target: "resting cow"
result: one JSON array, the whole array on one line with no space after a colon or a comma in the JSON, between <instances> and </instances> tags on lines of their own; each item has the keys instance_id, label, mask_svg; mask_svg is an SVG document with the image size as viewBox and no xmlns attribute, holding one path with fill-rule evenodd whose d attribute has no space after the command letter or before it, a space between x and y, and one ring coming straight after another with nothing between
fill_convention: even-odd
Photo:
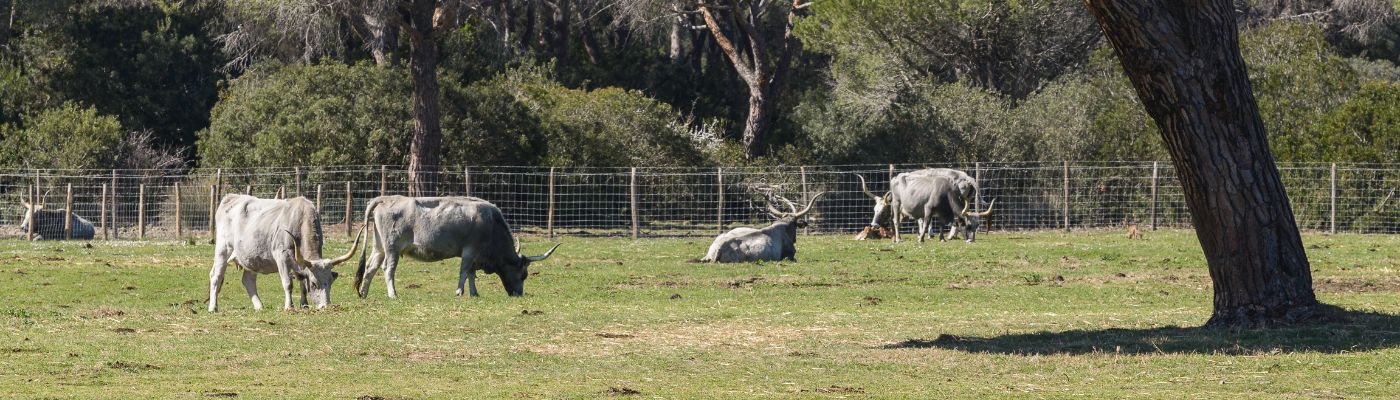
<instances>
[{"instance_id":1,"label":"resting cow","mask_svg":"<svg viewBox=\"0 0 1400 400\"><path fill-rule=\"evenodd\" d=\"M762 229L739 227L718 236L709 248L701 262L724 263L766 261L795 260L795 252L796 229L807 225L803 218L813 207L814 203L826 192L821 192L811 198L808 204L801 211L797 210L794 204L786 199L782 199L790 208L791 212L782 212L774 208L771 204L767 206L768 211L777 221Z\"/></svg>"},{"instance_id":2,"label":"resting cow","mask_svg":"<svg viewBox=\"0 0 1400 400\"><path fill-rule=\"evenodd\" d=\"M64 225L66 216L71 215L72 221L72 238L88 240L93 239L95 235L95 230L92 223L76 214L66 210L45 210L43 205L32 205L26 202L22 202L25 212L20 224L20 231L29 232L31 222L34 224L34 240L45 239L65 239Z\"/></svg>"}]
</instances>

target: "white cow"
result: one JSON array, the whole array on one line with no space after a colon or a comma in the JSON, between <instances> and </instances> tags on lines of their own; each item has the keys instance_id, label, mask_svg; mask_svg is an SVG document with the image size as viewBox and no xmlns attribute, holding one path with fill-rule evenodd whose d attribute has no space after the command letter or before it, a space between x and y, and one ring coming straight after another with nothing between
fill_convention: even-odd
<instances>
[{"instance_id":1,"label":"white cow","mask_svg":"<svg viewBox=\"0 0 1400 400\"><path fill-rule=\"evenodd\" d=\"M256 288L256 274L278 273L284 294L284 309L293 308L292 279L302 281L302 300L304 304L309 290L311 302L317 308L324 308L330 301L330 287L336 276L331 268L350 259L357 249L361 234L357 234L351 249L345 255L332 259L322 259L322 229L317 211L313 204L304 197L281 200L260 199L249 195L230 194L223 198L216 212L216 232L213 265L210 272L210 293L208 311L217 311L218 296L228 264L232 263L243 270L242 282L255 309L263 309Z\"/></svg>"}]
</instances>

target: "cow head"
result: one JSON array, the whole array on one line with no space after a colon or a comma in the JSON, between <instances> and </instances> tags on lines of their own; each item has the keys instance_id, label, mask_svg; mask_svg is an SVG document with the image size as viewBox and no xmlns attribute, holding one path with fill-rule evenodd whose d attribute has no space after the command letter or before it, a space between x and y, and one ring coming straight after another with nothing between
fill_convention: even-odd
<instances>
[{"instance_id":1,"label":"cow head","mask_svg":"<svg viewBox=\"0 0 1400 400\"><path fill-rule=\"evenodd\" d=\"M890 206L891 193L887 192L884 196L877 196L867 189L866 183L862 176L856 175L860 179L862 191L876 203L873 209L873 216L870 225L872 228L876 228L889 225L893 220L893 211Z\"/></svg>"},{"instance_id":2,"label":"cow head","mask_svg":"<svg viewBox=\"0 0 1400 400\"><path fill-rule=\"evenodd\" d=\"M357 250L362 235L365 228L363 226L360 233L356 235L351 249L342 256L331 259L318 258L311 260L306 259L300 250L299 239L290 233L285 231L291 240L292 244L292 252L296 265L296 274L302 281L308 292L308 301L317 309L323 308L330 303L330 288L338 274L332 270L335 266L349 260Z\"/></svg>"},{"instance_id":3,"label":"cow head","mask_svg":"<svg viewBox=\"0 0 1400 400\"><path fill-rule=\"evenodd\" d=\"M781 222L785 222L790 224L788 228L790 237L795 237L796 229L808 225L803 217L811 210L818 199L827 192L819 192L810 199L808 204L800 210L797 209L796 204L782 196L775 196L786 204L791 211L787 212L780 211L773 207L771 203L767 205L767 211Z\"/></svg>"},{"instance_id":4,"label":"cow head","mask_svg":"<svg viewBox=\"0 0 1400 400\"><path fill-rule=\"evenodd\" d=\"M42 204L38 205L31 205L30 203L21 201L25 211L19 226L22 231L29 231L29 225L35 220L34 215L36 212L43 210L44 206Z\"/></svg>"},{"instance_id":5,"label":"cow head","mask_svg":"<svg viewBox=\"0 0 1400 400\"><path fill-rule=\"evenodd\" d=\"M995 202L994 199L985 211L981 212L970 212L968 209L971 201L965 202L963 209L960 214L962 218L960 218L962 222L958 223L958 230L969 243L974 241L976 233L979 228L981 223L981 219L990 215Z\"/></svg>"},{"instance_id":6,"label":"cow head","mask_svg":"<svg viewBox=\"0 0 1400 400\"><path fill-rule=\"evenodd\" d=\"M516 245L517 264L512 268L503 268L497 272L502 281L504 288L508 295L514 297L523 296L523 283L529 275L528 267L531 263L547 259L561 244L556 244L549 250L543 254L538 256L526 256L520 253L518 241Z\"/></svg>"}]
</instances>

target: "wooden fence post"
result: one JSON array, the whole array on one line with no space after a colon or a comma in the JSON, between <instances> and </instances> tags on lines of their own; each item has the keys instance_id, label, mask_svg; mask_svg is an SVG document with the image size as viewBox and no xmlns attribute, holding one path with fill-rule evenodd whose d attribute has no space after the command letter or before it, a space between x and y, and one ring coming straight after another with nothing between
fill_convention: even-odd
<instances>
[{"instance_id":1,"label":"wooden fence post","mask_svg":"<svg viewBox=\"0 0 1400 400\"><path fill-rule=\"evenodd\" d=\"M1069 189L1070 185L1069 172L1069 165L1068 161L1064 161L1063 166L1063 207L1062 211L1063 219L1063 227L1065 231L1070 231L1070 222Z\"/></svg>"},{"instance_id":2,"label":"wooden fence post","mask_svg":"<svg viewBox=\"0 0 1400 400\"><path fill-rule=\"evenodd\" d=\"M140 183L138 190L138 237L141 241L145 239L145 190L146 184Z\"/></svg>"},{"instance_id":3,"label":"wooden fence post","mask_svg":"<svg viewBox=\"0 0 1400 400\"><path fill-rule=\"evenodd\" d=\"M554 228L555 198L555 167L550 167L548 178L547 214L546 218L548 237L553 238L554 236Z\"/></svg>"},{"instance_id":4,"label":"wooden fence post","mask_svg":"<svg viewBox=\"0 0 1400 400\"><path fill-rule=\"evenodd\" d=\"M717 231L723 234L724 222L723 218L724 216L724 191L723 168L717 168L717 195L718 193L717 202Z\"/></svg>"},{"instance_id":5,"label":"wooden fence post","mask_svg":"<svg viewBox=\"0 0 1400 400\"><path fill-rule=\"evenodd\" d=\"M974 210L983 210L981 202L982 198L980 191L980 188L982 183L980 174L981 170L980 165L980 161L974 163L974 180L979 188L978 192L974 194ZM986 221L983 222L985 225Z\"/></svg>"},{"instance_id":6,"label":"wooden fence post","mask_svg":"<svg viewBox=\"0 0 1400 400\"><path fill-rule=\"evenodd\" d=\"M323 207L322 198L322 185L317 183L316 187L316 191L315 202L318 216L322 214Z\"/></svg>"},{"instance_id":7,"label":"wooden fence post","mask_svg":"<svg viewBox=\"0 0 1400 400\"><path fill-rule=\"evenodd\" d=\"M110 201L111 211L110 215L111 219L112 231L111 239L119 239L119 228L117 224L118 217L117 216L119 209L118 194L117 173L114 168L111 173L112 174L111 181L112 190L111 191L111 203Z\"/></svg>"},{"instance_id":8,"label":"wooden fence post","mask_svg":"<svg viewBox=\"0 0 1400 400\"><path fill-rule=\"evenodd\" d=\"M353 225L353 209L351 182L347 181L345 184L345 217L346 233L348 237L353 235L352 227Z\"/></svg>"},{"instance_id":9,"label":"wooden fence post","mask_svg":"<svg viewBox=\"0 0 1400 400\"><path fill-rule=\"evenodd\" d=\"M892 181L895 176L895 165L893 164L889 164L888 169L889 180Z\"/></svg>"},{"instance_id":10,"label":"wooden fence post","mask_svg":"<svg viewBox=\"0 0 1400 400\"><path fill-rule=\"evenodd\" d=\"M1336 233L1336 219L1337 169L1337 163L1331 163L1330 174L1330 204L1329 233L1334 234Z\"/></svg>"},{"instance_id":11,"label":"wooden fence post","mask_svg":"<svg viewBox=\"0 0 1400 400\"><path fill-rule=\"evenodd\" d=\"M29 189L28 197L29 207L25 210L29 217L29 222L26 229L26 240L33 241L36 222L36 219L34 209L38 206L37 201L37 186L28 185Z\"/></svg>"},{"instance_id":12,"label":"wooden fence post","mask_svg":"<svg viewBox=\"0 0 1400 400\"><path fill-rule=\"evenodd\" d=\"M1157 228L1158 200L1158 174L1159 162L1154 161L1152 165L1151 187L1150 228L1154 232Z\"/></svg>"},{"instance_id":13,"label":"wooden fence post","mask_svg":"<svg viewBox=\"0 0 1400 400\"><path fill-rule=\"evenodd\" d=\"M279 185L279 187L275 198L278 199L282 199L286 197L285 192L285 185Z\"/></svg>"},{"instance_id":14,"label":"wooden fence post","mask_svg":"<svg viewBox=\"0 0 1400 400\"><path fill-rule=\"evenodd\" d=\"M217 185L210 185L210 194L208 227L211 239L215 237L216 231L216 213L218 202L216 195L218 193L218 189Z\"/></svg>"},{"instance_id":15,"label":"wooden fence post","mask_svg":"<svg viewBox=\"0 0 1400 400\"><path fill-rule=\"evenodd\" d=\"M632 236L635 240L640 237L637 189L636 167L632 167L630 174L630 190L631 216Z\"/></svg>"},{"instance_id":16,"label":"wooden fence post","mask_svg":"<svg viewBox=\"0 0 1400 400\"><path fill-rule=\"evenodd\" d=\"M470 171L470 167L463 167L464 178L463 182L464 186L464 196L471 196L471 186Z\"/></svg>"},{"instance_id":17,"label":"wooden fence post","mask_svg":"<svg viewBox=\"0 0 1400 400\"><path fill-rule=\"evenodd\" d=\"M108 186L104 183L102 186L101 198L99 200L100 215L99 220L100 227L103 232L104 241L110 239L108 228L109 226L107 222L107 206Z\"/></svg>"},{"instance_id":18,"label":"wooden fence post","mask_svg":"<svg viewBox=\"0 0 1400 400\"><path fill-rule=\"evenodd\" d=\"M182 217L181 204L181 189L180 185L177 181L173 186L174 194L175 227L177 238L182 237L182 230L183 226L181 221Z\"/></svg>"},{"instance_id":19,"label":"wooden fence post","mask_svg":"<svg viewBox=\"0 0 1400 400\"><path fill-rule=\"evenodd\" d=\"M299 166L294 167L294 191L297 196L301 196L303 192L302 189L302 181L301 170Z\"/></svg>"},{"instance_id":20,"label":"wooden fence post","mask_svg":"<svg viewBox=\"0 0 1400 400\"><path fill-rule=\"evenodd\" d=\"M249 184L245 186L245 194L252 196L251 187L253 185Z\"/></svg>"},{"instance_id":21,"label":"wooden fence post","mask_svg":"<svg viewBox=\"0 0 1400 400\"><path fill-rule=\"evenodd\" d=\"M383 196L386 195L387 185L387 165L381 165L381 183L379 192L379 196Z\"/></svg>"},{"instance_id":22,"label":"wooden fence post","mask_svg":"<svg viewBox=\"0 0 1400 400\"><path fill-rule=\"evenodd\" d=\"M64 226L65 240L71 240L72 238L73 195L72 190L72 184L68 183L66 186L65 207Z\"/></svg>"},{"instance_id":23,"label":"wooden fence post","mask_svg":"<svg viewBox=\"0 0 1400 400\"><path fill-rule=\"evenodd\" d=\"M809 197L806 170L805 166L800 166L799 171L802 195L801 198L802 204L807 204ZM807 224L803 231L803 235L810 235L810 224Z\"/></svg>"}]
</instances>

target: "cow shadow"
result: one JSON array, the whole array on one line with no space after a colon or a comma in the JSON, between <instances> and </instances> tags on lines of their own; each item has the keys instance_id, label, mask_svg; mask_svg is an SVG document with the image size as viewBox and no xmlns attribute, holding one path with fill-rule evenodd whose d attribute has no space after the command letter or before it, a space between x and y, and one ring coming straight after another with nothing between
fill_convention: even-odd
<instances>
[{"instance_id":1,"label":"cow shadow","mask_svg":"<svg viewBox=\"0 0 1400 400\"><path fill-rule=\"evenodd\" d=\"M907 349L934 348L955 350L972 353L1015 355L1076 355L1102 353L1135 354L1215 354L1246 355L1303 352L1339 353L1368 351L1400 346L1400 316L1366 311L1353 311L1331 307L1329 322L1267 329L1236 330L1172 326L1136 329L1115 328L1015 334L981 337L940 334L933 339L910 339L878 347L882 349Z\"/></svg>"}]
</instances>

